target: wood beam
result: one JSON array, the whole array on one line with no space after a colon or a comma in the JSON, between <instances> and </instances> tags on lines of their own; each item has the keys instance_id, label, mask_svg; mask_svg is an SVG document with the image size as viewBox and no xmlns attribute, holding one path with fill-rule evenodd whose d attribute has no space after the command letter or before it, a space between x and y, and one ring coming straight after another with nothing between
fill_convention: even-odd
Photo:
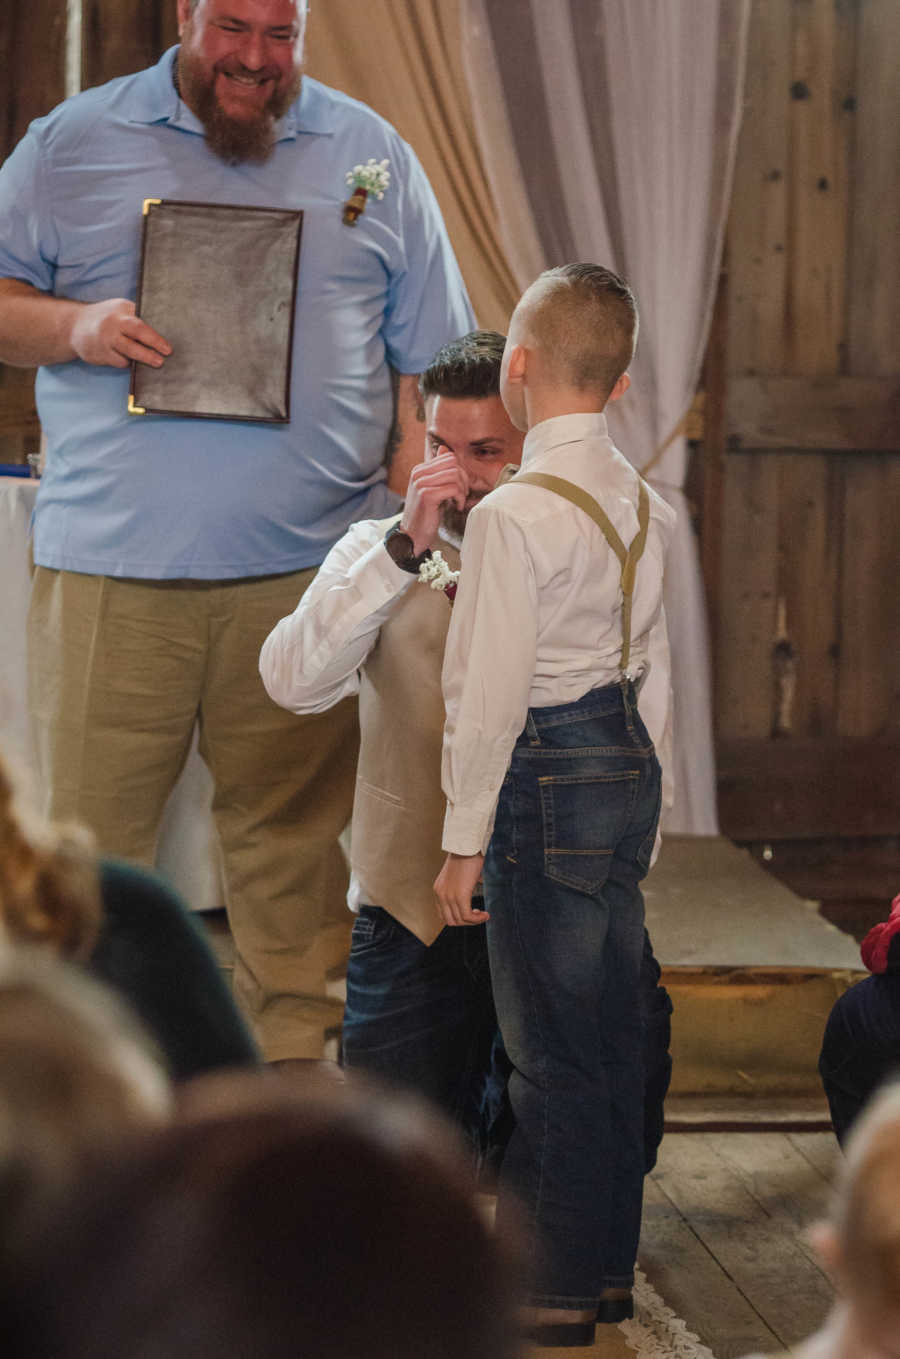
<instances>
[{"instance_id":1,"label":"wood beam","mask_svg":"<svg viewBox=\"0 0 900 1359\"><path fill-rule=\"evenodd\" d=\"M900 743L895 737L892 741L793 740L761 742L750 740L720 741L717 748L719 812L723 833L736 840L895 835L900 821Z\"/></svg>"},{"instance_id":2,"label":"wood beam","mask_svg":"<svg viewBox=\"0 0 900 1359\"><path fill-rule=\"evenodd\" d=\"M864 451L900 452L900 377L877 378L844 376L801 377L732 376L728 382L725 420L728 450L756 449L851 452Z\"/></svg>"}]
</instances>

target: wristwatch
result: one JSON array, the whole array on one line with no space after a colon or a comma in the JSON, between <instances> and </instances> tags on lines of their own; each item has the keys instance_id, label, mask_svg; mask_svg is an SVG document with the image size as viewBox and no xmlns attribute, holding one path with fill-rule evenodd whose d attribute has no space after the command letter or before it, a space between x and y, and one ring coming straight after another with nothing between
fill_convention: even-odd
<instances>
[{"instance_id":1,"label":"wristwatch","mask_svg":"<svg viewBox=\"0 0 900 1359\"><path fill-rule=\"evenodd\" d=\"M400 526L399 521L387 531L384 540L385 547L390 557L399 568L412 574L417 574L422 563L431 558L432 554L430 549L426 548L423 553L415 556L413 538Z\"/></svg>"}]
</instances>

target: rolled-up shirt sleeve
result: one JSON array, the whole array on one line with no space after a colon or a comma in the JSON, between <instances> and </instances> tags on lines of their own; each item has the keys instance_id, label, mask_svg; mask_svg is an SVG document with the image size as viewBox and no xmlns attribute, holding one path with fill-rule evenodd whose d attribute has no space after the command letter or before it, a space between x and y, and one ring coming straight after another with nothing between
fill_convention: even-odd
<instances>
[{"instance_id":1,"label":"rolled-up shirt sleeve","mask_svg":"<svg viewBox=\"0 0 900 1359\"><path fill-rule=\"evenodd\" d=\"M446 712L442 765L442 785L447 801L442 848L464 856L484 852L490 839L498 796L515 743L525 723L536 657L538 618L534 572L521 527L487 502L469 515L463 547L460 581L447 641L442 679Z\"/></svg>"},{"instance_id":2,"label":"rolled-up shirt sleeve","mask_svg":"<svg viewBox=\"0 0 900 1359\"><path fill-rule=\"evenodd\" d=\"M277 704L299 714L322 712L359 691L359 670L377 641L382 624L390 617L401 598L416 578L396 566L383 546L384 521L364 521L354 525L329 553L293 613L280 620L264 642L259 659L260 674L268 694Z\"/></svg>"}]
</instances>

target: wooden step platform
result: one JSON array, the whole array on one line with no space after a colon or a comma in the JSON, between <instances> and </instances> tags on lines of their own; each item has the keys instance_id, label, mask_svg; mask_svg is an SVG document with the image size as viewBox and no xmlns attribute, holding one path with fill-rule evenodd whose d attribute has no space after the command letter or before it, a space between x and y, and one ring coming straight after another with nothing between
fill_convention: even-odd
<instances>
[{"instance_id":1,"label":"wooden step platform","mask_svg":"<svg viewBox=\"0 0 900 1359\"><path fill-rule=\"evenodd\" d=\"M814 1097L822 1094L816 1067L824 1025L831 1006L844 989L864 975L856 942L820 916L817 903L801 899L765 871L751 854L722 837L669 837L645 884L647 924L674 1005L672 1094L678 1096Z\"/></svg>"}]
</instances>

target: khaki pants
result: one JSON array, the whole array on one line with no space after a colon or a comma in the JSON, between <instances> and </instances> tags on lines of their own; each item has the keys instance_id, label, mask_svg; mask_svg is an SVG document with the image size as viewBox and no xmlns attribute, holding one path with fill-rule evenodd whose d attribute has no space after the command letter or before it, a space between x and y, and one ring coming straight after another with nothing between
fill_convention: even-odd
<instances>
[{"instance_id":1,"label":"khaki pants","mask_svg":"<svg viewBox=\"0 0 900 1359\"><path fill-rule=\"evenodd\" d=\"M340 1004L325 997L325 973L347 957L350 922L344 899L348 873L337 838L350 819L358 748L356 700L347 700L322 716L298 717L276 706L265 693L257 668L261 644L278 619L292 611L315 571L231 582L143 582L36 568L34 577L29 622L29 689L40 766L53 819L76 818L93 828L102 852L152 865L163 807L188 755L195 720L199 720L200 750L215 780L213 811L223 856L228 915L236 946L234 991L269 1060L322 1055L324 1029L340 1020Z\"/></svg>"}]
</instances>

